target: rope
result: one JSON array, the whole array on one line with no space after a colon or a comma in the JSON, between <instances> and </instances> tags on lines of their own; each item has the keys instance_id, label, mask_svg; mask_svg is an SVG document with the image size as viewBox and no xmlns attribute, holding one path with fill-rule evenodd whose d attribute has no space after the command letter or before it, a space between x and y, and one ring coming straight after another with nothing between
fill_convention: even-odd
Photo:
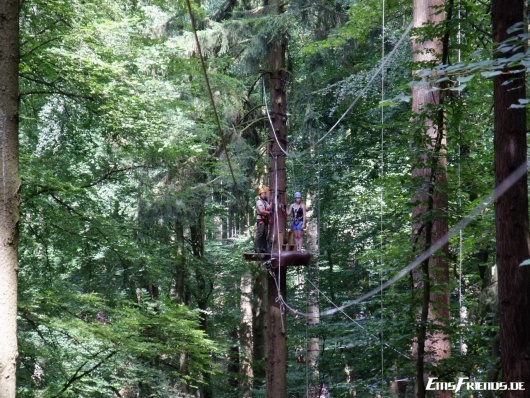
<instances>
[{"instance_id":1,"label":"rope","mask_svg":"<svg viewBox=\"0 0 530 398\"><path fill-rule=\"evenodd\" d=\"M368 88L374 80L381 72L390 59L392 59L397 50L401 45L404 40L408 35L414 24L411 22L406 29L392 50L387 57L387 58L382 61L379 67L363 89L359 92L352 103L336 122L324 136L319 139L314 145L317 145L321 142L335 129L348 113L352 110L354 106L357 102L364 94Z\"/></svg>"},{"instance_id":2,"label":"rope","mask_svg":"<svg viewBox=\"0 0 530 398\"><path fill-rule=\"evenodd\" d=\"M287 156L288 156L288 152L282 147L277 136L272 120L265 95L265 86L263 78L262 77L263 96L264 102L266 109L267 116L275 139L278 146L283 153Z\"/></svg>"},{"instance_id":3,"label":"rope","mask_svg":"<svg viewBox=\"0 0 530 398\"><path fill-rule=\"evenodd\" d=\"M284 335L286 331L283 316L285 312L285 308L290 308L284 299L281 293L281 274L279 266L278 269L278 275L276 275L271 269L267 270L272 277L275 283L277 290L278 295L277 296L275 300L275 302L279 303L282 332Z\"/></svg>"},{"instance_id":4,"label":"rope","mask_svg":"<svg viewBox=\"0 0 530 398\"><path fill-rule=\"evenodd\" d=\"M398 350L387 343L383 342L380 337L370 332L363 326L358 322L352 318L344 311L344 307L339 307L320 290L312 281L305 277L306 282L309 282L315 289L321 295L332 305L336 308L336 312L340 312L347 318L355 325L362 330L368 335L378 340L383 344L405 358L410 359L410 357L403 353ZM309 314L304 314L297 310L292 307L286 302L281 294L279 294L276 301L281 303L281 306L285 307L292 313L298 315L306 316ZM274 273L270 270L269 271L274 277ZM278 289L279 289L278 283L276 283ZM274 278L275 282L276 282L276 278ZM282 321L282 327L283 325L283 319Z\"/></svg>"},{"instance_id":5,"label":"rope","mask_svg":"<svg viewBox=\"0 0 530 398\"><path fill-rule=\"evenodd\" d=\"M306 281L310 283L326 300L343 314L347 318L359 328L365 332L368 335L376 339L376 340L380 340L382 344L393 350L400 355L408 359L410 359L409 355L404 354L398 350L386 343L379 337L376 335L371 333L363 326L358 322L352 318L342 309L341 309L331 300L322 292L318 289L312 281L306 279Z\"/></svg>"},{"instance_id":6,"label":"rope","mask_svg":"<svg viewBox=\"0 0 530 398\"><path fill-rule=\"evenodd\" d=\"M237 181L235 177L229 154L227 150L226 140L220 121L213 95L201 47L197 32L196 23L192 10L190 0L186 0L189 15L195 39L200 60L203 73L215 119L220 138L223 151L227 159L227 162L234 185L236 196L241 207L243 210L245 207L240 196Z\"/></svg>"},{"instance_id":7,"label":"rope","mask_svg":"<svg viewBox=\"0 0 530 398\"><path fill-rule=\"evenodd\" d=\"M281 291L281 245L279 241L279 234L280 230L278 212L278 196L277 198L278 190L278 157L274 155L274 195L275 195L274 199L275 210L274 208L275 223L275 227L276 231L275 238L277 247L278 257L278 282L276 283L278 295L276 299L276 302L280 303L280 315L282 326L282 332L284 335L286 331L284 321L284 308L285 302L282 296ZM272 254L273 247L271 247L271 256Z\"/></svg>"},{"instance_id":8,"label":"rope","mask_svg":"<svg viewBox=\"0 0 530 398\"><path fill-rule=\"evenodd\" d=\"M272 122L266 100L265 104L268 118L271 125L274 136L278 145L285 156L290 157L300 157L304 156L313 148L318 145L331 134L340 123L353 108L358 101L365 93L375 79L382 71L386 65L393 57L409 33L413 26L412 21L407 27L402 35L392 50L382 62L373 75L362 90L359 91L350 105L326 133L306 150L299 154L292 154L281 146L272 123ZM265 90L264 83L263 84L263 90Z\"/></svg>"}]
</instances>

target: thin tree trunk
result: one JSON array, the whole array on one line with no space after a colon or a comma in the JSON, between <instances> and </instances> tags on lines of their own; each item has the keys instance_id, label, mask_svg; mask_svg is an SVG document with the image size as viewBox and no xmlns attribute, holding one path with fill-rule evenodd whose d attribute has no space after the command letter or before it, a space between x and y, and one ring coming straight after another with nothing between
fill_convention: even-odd
<instances>
[{"instance_id":1,"label":"thin tree trunk","mask_svg":"<svg viewBox=\"0 0 530 398\"><path fill-rule=\"evenodd\" d=\"M500 328L500 345L503 379L507 382L524 382L525 391L508 391L503 394L503 398L520 397L530 397L530 266L518 266L523 261L530 258L528 199L527 174L522 178L515 182L511 188L495 202L496 231L496 249L498 272L498 285ZM494 119L495 181L496 187L507 179L514 170L527 162L526 117L526 109L511 107L525 97L525 70L521 67L519 72L512 70L512 74L498 76L494 78ZM493 41L499 43L523 31L508 33L509 28L515 24L524 22L524 0L492 0ZM513 52L524 53L525 49L521 46ZM504 53L498 57L507 57L513 55Z\"/></svg>"},{"instance_id":2,"label":"thin tree trunk","mask_svg":"<svg viewBox=\"0 0 530 398\"><path fill-rule=\"evenodd\" d=\"M185 243L184 238L184 228L183 223L179 220L176 219L174 229L176 240L175 276L171 288L170 297L180 304L189 305L189 297L186 297L185 287L186 269ZM179 368L181 376L186 376L188 373L188 356L186 352L181 352L179 360ZM186 382L180 382L180 390L184 397L188 397L190 393L190 390Z\"/></svg>"},{"instance_id":3,"label":"thin tree trunk","mask_svg":"<svg viewBox=\"0 0 530 398\"><path fill-rule=\"evenodd\" d=\"M186 270L185 267L186 263L184 233L184 227L181 221L177 220L176 219L174 229L176 241L175 275L172 286L171 293L171 297L178 303L188 305L188 299L186 298L185 287Z\"/></svg>"},{"instance_id":4,"label":"thin tree trunk","mask_svg":"<svg viewBox=\"0 0 530 398\"><path fill-rule=\"evenodd\" d=\"M426 248L439 239L447 232L447 222L443 214L448 206L447 197L445 193L447 180L446 173L444 120L442 110L433 116L428 116L422 119L424 148L420 150L418 165L413 171L413 176L419 183L415 199L417 206L413 211L413 227L415 238L421 249ZM425 397L425 379L427 375L424 368L426 361L435 363L450 356L450 347L448 336L439 329L449 321L449 267L447 261L448 246L442 248L440 253L430 258L422 267L422 272L415 272L417 288L422 288L421 295L423 302L416 346L417 368L417 397ZM413 0L413 23L415 28L419 28L428 23L440 24L444 21L444 0ZM441 38L432 40L414 36L412 40L413 50L413 61L419 63L439 63L442 57L443 47ZM432 84L421 86L414 86L412 93L412 109L418 116L429 112L428 105L439 105L441 101L438 90L432 90ZM450 391L438 391L436 397L451 397Z\"/></svg>"},{"instance_id":5,"label":"thin tree trunk","mask_svg":"<svg viewBox=\"0 0 530 398\"><path fill-rule=\"evenodd\" d=\"M255 387L261 387L261 385L265 383L266 373L265 358L266 348L267 322L267 300L268 280L267 276L264 272L260 272L254 279L253 290L253 320L252 324L253 328L253 345L254 359L253 363L254 383Z\"/></svg>"},{"instance_id":6,"label":"thin tree trunk","mask_svg":"<svg viewBox=\"0 0 530 398\"><path fill-rule=\"evenodd\" d=\"M197 291L196 296L198 308L202 310L201 315L201 328L207 333L207 310L209 299L213 289L213 283L209 278L203 264L199 264L195 269L195 276L197 287ZM204 257L204 242L205 226L204 219L205 215L203 206L195 210L195 223L190 226L190 236L192 251L193 255L199 263L203 261ZM212 397L210 382L211 377L209 372L203 372L203 378L204 384L200 389L201 397L208 398Z\"/></svg>"},{"instance_id":7,"label":"thin tree trunk","mask_svg":"<svg viewBox=\"0 0 530 398\"><path fill-rule=\"evenodd\" d=\"M227 367L226 380L227 384L233 388L233 391L237 391L237 388L239 385L240 361L239 336L238 327L233 327L229 334L229 341L230 345L228 349L227 356L228 362Z\"/></svg>"},{"instance_id":8,"label":"thin tree trunk","mask_svg":"<svg viewBox=\"0 0 530 398\"><path fill-rule=\"evenodd\" d=\"M19 52L19 1L5 0L0 2L0 146L1 168L0 181L0 292L0 398L14 398L16 394L16 362L18 354L17 337L18 246L18 230L20 195L19 155L18 132L18 74Z\"/></svg>"},{"instance_id":9,"label":"thin tree trunk","mask_svg":"<svg viewBox=\"0 0 530 398\"><path fill-rule=\"evenodd\" d=\"M308 307L307 311L309 315L307 320L308 328L310 335L308 339L306 360L309 371L309 379L312 381L309 386L308 398L316 398L320 397L320 386L319 379L318 358L320 351L319 345L320 343L318 335L315 334L316 327L320 322L319 294L318 290L319 278L318 268L319 264L319 233L317 213L314 208L318 203L314 195L309 195L306 204L308 210L307 215L307 231L308 249L312 256L312 259L309 264L308 275L309 280L316 286L309 284L308 289Z\"/></svg>"},{"instance_id":10,"label":"thin tree trunk","mask_svg":"<svg viewBox=\"0 0 530 398\"><path fill-rule=\"evenodd\" d=\"M252 289L252 277L248 271L241 278L240 286L241 292L241 301L240 305L242 317L240 327L240 368L241 376L240 389L242 398L252 398L253 374L252 364L253 360L253 351L252 340L253 336L252 331L252 305L251 301Z\"/></svg>"},{"instance_id":11,"label":"thin tree trunk","mask_svg":"<svg viewBox=\"0 0 530 398\"><path fill-rule=\"evenodd\" d=\"M279 32L273 42L268 45L267 53L269 72L270 111L273 123L269 135L269 153L271 157L271 165L269 181L271 192L271 204L274 209L286 208L285 197L286 184L285 163L285 156L284 152L287 147L287 106L286 102L287 82L286 62L287 50L287 37L283 32ZM279 294L286 298L286 266L280 266L274 271L275 275L268 275L268 310L267 333L267 361L266 398L287 398L287 338L285 317L282 303L277 299ZM272 249L275 253L281 250L285 233L286 216L284 211L275 211L272 218L274 222L270 225L271 231L270 236L274 237ZM283 6L276 0L270 0L269 5L272 13L283 14Z\"/></svg>"}]
</instances>

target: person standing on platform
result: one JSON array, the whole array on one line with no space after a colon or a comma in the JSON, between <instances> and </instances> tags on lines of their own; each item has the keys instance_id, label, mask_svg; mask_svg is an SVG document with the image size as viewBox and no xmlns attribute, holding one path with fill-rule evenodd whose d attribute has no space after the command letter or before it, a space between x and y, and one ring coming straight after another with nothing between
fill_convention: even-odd
<instances>
[{"instance_id":1,"label":"person standing on platform","mask_svg":"<svg viewBox=\"0 0 530 398\"><path fill-rule=\"evenodd\" d=\"M295 202L291 204L287 212L291 219L291 224L290 228L294 234L296 251L303 251L303 229L305 225L306 217L306 209L305 205L301 202L301 192L295 192L294 197Z\"/></svg>"},{"instance_id":2,"label":"person standing on platform","mask_svg":"<svg viewBox=\"0 0 530 398\"><path fill-rule=\"evenodd\" d=\"M267 200L267 195L269 191L269 187L263 187L258 190L258 199L256 203L257 220L255 242L255 253L267 253L270 251L268 247L268 233L270 217L271 208Z\"/></svg>"}]
</instances>

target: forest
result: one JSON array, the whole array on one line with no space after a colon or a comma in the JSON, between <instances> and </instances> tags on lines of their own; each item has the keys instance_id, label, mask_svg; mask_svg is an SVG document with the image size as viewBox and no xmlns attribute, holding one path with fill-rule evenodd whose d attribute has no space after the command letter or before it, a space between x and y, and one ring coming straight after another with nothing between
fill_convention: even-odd
<instances>
[{"instance_id":1,"label":"forest","mask_svg":"<svg viewBox=\"0 0 530 398\"><path fill-rule=\"evenodd\" d=\"M527 0L1 0L0 5L0 365L0 398L196 397L209 398L530 397L530 243L528 218L526 77L530 61ZM254 257L258 190L266 186L275 217L300 196L306 210L302 249L311 260L303 266L276 266ZM289 214L270 227L271 252L288 243ZM271 356L271 340L283 342L277 359Z\"/></svg>"}]
</instances>

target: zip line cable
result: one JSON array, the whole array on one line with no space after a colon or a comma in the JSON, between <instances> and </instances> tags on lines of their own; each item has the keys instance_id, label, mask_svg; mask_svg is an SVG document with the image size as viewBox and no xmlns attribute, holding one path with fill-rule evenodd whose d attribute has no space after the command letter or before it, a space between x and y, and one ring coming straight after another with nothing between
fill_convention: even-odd
<instances>
[{"instance_id":1,"label":"zip line cable","mask_svg":"<svg viewBox=\"0 0 530 398\"><path fill-rule=\"evenodd\" d=\"M352 110L354 106L357 102L364 94L368 88L374 80L382 71L390 59L392 59L397 50L401 45L404 40L408 35L414 24L411 22L406 29L392 50L388 55L382 62L374 74L365 86L357 95L354 100L333 126L331 127L329 131L320 138L314 145L319 145L340 123L348 113Z\"/></svg>"},{"instance_id":2,"label":"zip line cable","mask_svg":"<svg viewBox=\"0 0 530 398\"><path fill-rule=\"evenodd\" d=\"M322 292L318 288L312 281L306 278L306 281L310 283L325 299L347 318L359 328L365 332L368 335L378 340L383 344L405 358L410 359L410 356L404 354L398 350L386 343L378 336L370 332L363 326L349 315L342 309L341 309L330 299Z\"/></svg>"},{"instance_id":3,"label":"zip line cable","mask_svg":"<svg viewBox=\"0 0 530 398\"><path fill-rule=\"evenodd\" d=\"M239 194L239 190L227 148L225 136L222 128L216 106L211 87L207 71L198 36L195 19L192 10L190 0L186 0L189 15L195 39L203 73L215 119L221 141L222 148L226 156L229 169L234 185L236 196L242 209L246 208L245 207Z\"/></svg>"},{"instance_id":4,"label":"zip line cable","mask_svg":"<svg viewBox=\"0 0 530 398\"><path fill-rule=\"evenodd\" d=\"M361 97L362 97L375 79L382 71L386 65L394 56L396 52L410 32L413 26L412 21L407 27L402 35L392 50L382 62L373 75L362 90L359 91L357 95L349 106L327 132L318 140L307 149L299 154L292 154L280 145L278 138L272 124L272 120L268 108L266 100L265 104L268 118L276 141L281 150L285 155L287 157L300 157L304 156L314 147L318 145L331 134L340 123L353 108ZM263 90L265 90L264 83L263 84Z\"/></svg>"},{"instance_id":5,"label":"zip line cable","mask_svg":"<svg viewBox=\"0 0 530 398\"><path fill-rule=\"evenodd\" d=\"M318 293L324 297L336 310L344 315L348 319L356 326L362 330L368 335L380 341L381 343L407 359L411 359L409 356L401 352L387 343L386 343L378 336L370 332L363 326L346 313L343 308L338 306L330 299L309 279L305 277L305 281L310 283ZM304 315L293 308L285 301L281 295L279 295L276 301L281 301L281 304L291 312L300 315ZM275 278L275 282L278 290L280 289L279 285ZM272 271L268 271L273 275Z\"/></svg>"},{"instance_id":6,"label":"zip line cable","mask_svg":"<svg viewBox=\"0 0 530 398\"><path fill-rule=\"evenodd\" d=\"M276 277L270 269L269 271L275 282L277 289L278 297L277 295L276 302L279 302L282 333L285 333L286 330L284 322L284 315L285 301L283 298L281 291L281 244L279 240L280 230L278 212L278 202L277 198L278 188L278 157L274 156L274 205L275 207L274 211L275 221L274 225L276 230L275 239L277 243L278 265L278 274ZM271 247L271 258L272 256L273 247Z\"/></svg>"},{"instance_id":7,"label":"zip line cable","mask_svg":"<svg viewBox=\"0 0 530 398\"><path fill-rule=\"evenodd\" d=\"M494 189L493 193L484 198L468 215L464 217L456 224L443 236L406 266L396 273L396 275L377 287L373 289L352 301L339 307L320 312L320 316L332 315L349 307L363 302L391 286L420 265L442 247L448 243L449 239L456 235L474 220L481 213L494 202L497 200L521 178L527 173L529 163L526 162L522 164ZM309 318L310 314L297 310L291 307L283 300L284 304L293 314Z\"/></svg>"}]
</instances>

